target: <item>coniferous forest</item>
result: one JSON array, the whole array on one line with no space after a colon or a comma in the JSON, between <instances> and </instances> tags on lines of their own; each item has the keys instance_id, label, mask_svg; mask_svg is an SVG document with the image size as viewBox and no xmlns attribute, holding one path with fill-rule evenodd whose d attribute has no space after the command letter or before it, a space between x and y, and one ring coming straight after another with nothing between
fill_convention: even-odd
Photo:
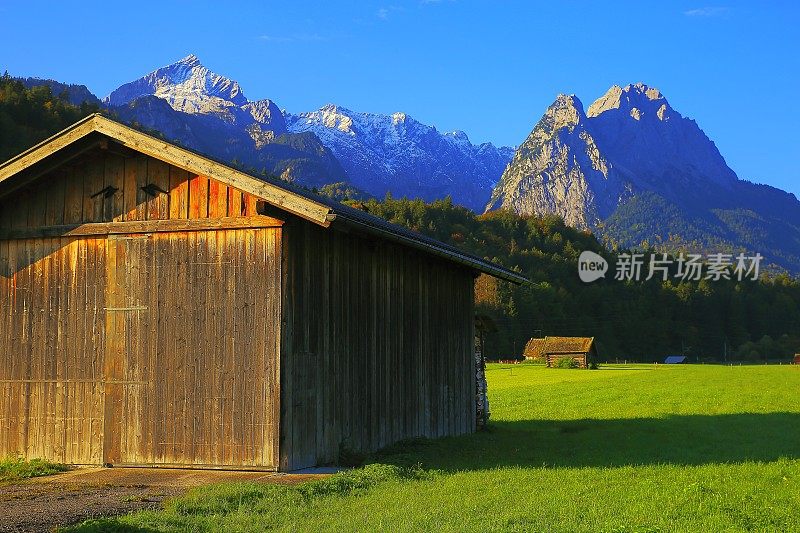
<instances>
[{"instance_id":1,"label":"coniferous forest","mask_svg":"<svg viewBox=\"0 0 800 533\"><path fill-rule=\"evenodd\" d=\"M43 85L27 89L20 80L15 80L6 73L0 79L0 161L4 161L30 147L84 117L98 110L97 106L85 102L78 106L70 104L68 94L53 95L49 86Z\"/></svg>"}]
</instances>

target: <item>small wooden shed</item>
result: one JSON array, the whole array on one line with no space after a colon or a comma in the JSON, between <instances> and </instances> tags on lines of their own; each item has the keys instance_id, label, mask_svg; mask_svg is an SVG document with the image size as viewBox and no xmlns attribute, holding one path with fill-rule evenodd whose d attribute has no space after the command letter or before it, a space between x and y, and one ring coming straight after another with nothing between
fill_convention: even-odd
<instances>
[{"instance_id":1,"label":"small wooden shed","mask_svg":"<svg viewBox=\"0 0 800 533\"><path fill-rule=\"evenodd\" d=\"M17 453L66 463L246 468L289 470L336 462L341 448L366 453L405 438L463 434L475 430L475 389L473 277L483 272L517 283L525 280L518 274L428 238L282 182L259 179L182 148L94 114L0 166L0 456Z\"/></svg>"},{"instance_id":2,"label":"small wooden shed","mask_svg":"<svg viewBox=\"0 0 800 533\"><path fill-rule=\"evenodd\" d=\"M543 360L548 367L554 367L560 359L569 358L574 360L580 368L587 368L596 359L597 353L593 337L554 337L549 336L542 338L531 338L526 345L524 355L525 359L532 360Z\"/></svg>"}]
</instances>

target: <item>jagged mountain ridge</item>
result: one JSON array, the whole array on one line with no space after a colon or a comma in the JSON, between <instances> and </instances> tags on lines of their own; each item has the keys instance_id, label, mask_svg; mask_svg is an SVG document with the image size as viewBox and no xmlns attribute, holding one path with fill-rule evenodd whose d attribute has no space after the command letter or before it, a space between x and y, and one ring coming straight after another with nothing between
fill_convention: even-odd
<instances>
[{"instance_id":1,"label":"jagged mountain ridge","mask_svg":"<svg viewBox=\"0 0 800 533\"><path fill-rule=\"evenodd\" d=\"M795 196L775 188L742 180L728 166L716 146L694 122L674 110L658 90L641 83L624 87L614 86L586 110L575 95L559 95L518 149L493 192L486 210L509 209L521 214L558 214L570 225L598 232L625 246L635 246L647 239L650 243L667 242L682 246L689 243L712 250L744 250L768 255L777 265L800 272L800 205Z\"/></svg>"},{"instance_id":2,"label":"jagged mountain ridge","mask_svg":"<svg viewBox=\"0 0 800 533\"><path fill-rule=\"evenodd\" d=\"M508 147L496 147L489 142L473 146L465 133L458 131L441 133L434 127L423 124L404 113L395 113L391 115L356 112L329 103L317 111L297 114L286 113L287 127L291 132L313 132L331 149L344 166L353 185L380 198L388 191L397 196L418 196L428 200L451 196L455 202L477 210L483 207L482 199L487 198L513 154L513 149Z\"/></svg>"},{"instance_id":3,"label":"jagged mountain ridge","mask_svg":"<svg viewBox=\"0 0 800 533\"><path fill-rule=\"evenodd\" d=\"M390 115L357 113L331 105L314 112L294 114L282 112L272 100L249 101L237 82L208 70L193 54L177 62L158 69L113 91L103 101L122 118L162 132L168 138L225 160L237 159L242 164L309 186L319 187L326 184L342 182L380 198L388 192L396 196L420 197L429 201L449 195L458 203L477 210L482 208L493 187L512 155L514 149L486 144L473 145L463 132L442 133L401 113ZM288 154L284 149L287 144L303 153ZM280 145L280 156L274 156L276 145ZM154 98L168 104L162 107ZM302 161L291 162L294 155Z\"/></svg>"}]
</instances>

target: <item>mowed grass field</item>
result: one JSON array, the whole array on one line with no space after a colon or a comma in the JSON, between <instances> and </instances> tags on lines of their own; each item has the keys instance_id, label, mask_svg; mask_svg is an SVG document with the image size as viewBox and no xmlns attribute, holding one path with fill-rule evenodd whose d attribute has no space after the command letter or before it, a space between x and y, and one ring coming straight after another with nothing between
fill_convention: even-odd
<instances>
[{"instance_id":1,"label":"mowed grass field","mask_svg":"<svg viewBox=\"0 0 800 533\"><path fill-rule=\"evenodd\" d=\"M74 530L91 531L115 529L159 531L260 531L266 529L290 531L552 531L623 532L800 531L800 366L604 366L597 370L548 369L531 365L490 365L487 370L492 414L491 431L462 437L407 443L369 459L373 464L320 481L294 487L242 484L202 488L169 503L164 511L138 513L117 519L88 522Z\"/></svg>"}]
</instances>

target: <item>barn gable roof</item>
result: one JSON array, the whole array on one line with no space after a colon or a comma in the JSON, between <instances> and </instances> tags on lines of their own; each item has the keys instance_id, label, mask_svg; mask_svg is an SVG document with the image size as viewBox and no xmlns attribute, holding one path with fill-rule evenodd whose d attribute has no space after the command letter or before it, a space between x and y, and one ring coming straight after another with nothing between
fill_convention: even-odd
<instances>
[{"instance_id":1,"label":"barn gable roof","mask_svg":"<svg viewBox=\"0 0 800 533\"><path fill-rule=\"evenodd\" d=\"M58 153L74 146L93 146L105 140L110 139L128 148L194 173L209 177L260 198L277 208L322 226L341 225L432 254L490 275L516 283L522 283L528 280L518 273L459 250L454 247L388 222L378 217L285 182L253 176L190 150L151 136L98 114L93 114L79 121L60 132L0 165L0 197L8 195L31 179L48 171L47 161Z\"/></svg>"},{"instance_id":2,"label":"barn gable roof","mask_svg":"<svg viewBox=\"0 0 800 533\"><path fill-rule=\"evenodd\" d=\"M545 337L546 345L545 349L547 354L560 354L583 353L588 353L592 349L594 342L594 337Z\"/></svg>"},{"instance_id":3,"label":"barn gable roof","mask_svg":"<svg viewBox=\"0 0 800 533\"><path fill-rule=\"evenodd\" d=\"M526 345L524 353L524 357L535 358L541 358L546 355L573 354L589 353L594 347L594 337L556 337L548 336L543 338L531 338Z\"/></svg>"}]
</instances>

